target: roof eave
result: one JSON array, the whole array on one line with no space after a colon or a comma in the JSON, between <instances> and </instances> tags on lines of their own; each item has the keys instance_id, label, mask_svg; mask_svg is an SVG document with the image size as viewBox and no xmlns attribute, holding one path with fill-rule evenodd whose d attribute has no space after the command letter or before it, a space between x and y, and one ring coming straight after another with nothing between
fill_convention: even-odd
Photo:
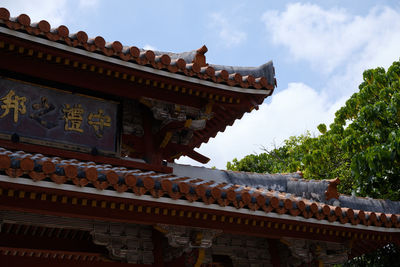
<instances>
[{"instance_id":1,"label":"roof eave","mask_svg":"<svg viewBox=\"0 0 400 267\"><path fill-rule=\"evenodd\" d=\"M243 88L220 84L191 77L189 77L156 69L149 67L140 65L130 62L123 61L118 59L94 53L81 49L69 46L34 36L25 33L12 30L2 27L0 27L0 33L6 34L12 36L26 40L55 48L72 53L87 57L109 63L133 69L149 73L156 75L183 81L201 85L227 91L246 94L263 95L269 96L274 91L270 89L252 89L248 88L243 91ZM0 23L4 23L1 19Z\"/></svg>"},{"instance_id":2,"label":"roof eave","mask_svg":"<svg viewBox=\"0 0 400 267\"><path fill-rule=\"evenodd\" d=\"M128 192L124 192L120 193L113 190L107 190L107 189L100 191L95 188L83 187L79 188L79 192L77 190L76 185L60 184L44 181L38 181L36 182L29 179L16 179L4 175L0 175L0 182L7 182L7 183L51 189L82 193L92 195L125 199L136 200L155 203L169 204L177 206L184 206L194 208L217 211L221 212L222 211L234 214L253 216L272 219L279 219L281 220L315 224L315 225L339 227L348 229L370 231L385 233L400 233L400 229L374 226L368 226L360 224L354 225L350 223L330 222L326 220L320 220L313 218L303 218L299 216L293 216L286 214L280 214L271 212L266 214L264 211L254 211L247 209L238 209L234 207L227 206L223 208L216 204L207 204L200 202L190 202L186 200L178 199L171 201L171 198L163 197L156 198L146 195L138 196Z\"/></svg>"}]
</instances>

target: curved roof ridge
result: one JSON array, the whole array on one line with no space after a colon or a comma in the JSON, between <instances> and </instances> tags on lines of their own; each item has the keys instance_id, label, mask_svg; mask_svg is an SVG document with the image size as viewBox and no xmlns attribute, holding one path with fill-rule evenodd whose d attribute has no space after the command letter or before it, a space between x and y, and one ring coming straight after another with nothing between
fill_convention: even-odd
<instances>
[{"instance_id":1,"label":"curved roof ridge","mask_svg":"<svg viewBox=\"0 0 400 267\"><path fill-rule=\"evenodd\" d=\"M177 53L175 52L168 52L153 50L153 51L156 56L167 55L173 60L180 59L180 58L185 60L187 63L191 63L194 59L197 53L197 50L193 50L184 52ZM147 51L144 49L139 49L142 51Z\"/></svg>"},{"instance_id":2,"label":"curved roof ridge","mask_svg":"<svg viewBox=\"0 0 400 267\"><path fill-rule=\"evenodd\" d=\"M233 66L223 65L209 64L209 66L213 67L216 71L221 70L225 70L230 74L238 73L244 76L252 75L254 77L264 77L266 78L268 83L272 85L276 86L275 75L275 69L273 65L273 61L271 60L257 67Z\"/></svg>"},{"instance_id":3,"label":"curved roof ridge","mask_svg":"<svg viewBox=\"0 0 400 267\"><path fill-rule=\"evenodd\" d=\"M153 50L154 54L157 56L168 55L171 59L172 60L183 59L188 63L192 63L196 61L196 56L202 56L204 57L204 61L202 65L206 66L204 54L208 51L208 49L204 44L201 48L194 50L181 52L179 53L173 52L169 52ZM144 49L140 49L140 51L147 51Z\"/></svg>"},{"instance_id":4,"label":"curved roof ridge","mask_svg":"<svg viewBox=\"0 0 400 267\"><path fill-rule=\"evenodd\" d=\"M395 201L379 199L374 199L367 197L361 197L344 195L340 195L339 198L340 206L343 207L351 208L354 210L362 210L372 212L376 212L396 214L400 214L400 201Z\"/></svg>"}]
</instances>

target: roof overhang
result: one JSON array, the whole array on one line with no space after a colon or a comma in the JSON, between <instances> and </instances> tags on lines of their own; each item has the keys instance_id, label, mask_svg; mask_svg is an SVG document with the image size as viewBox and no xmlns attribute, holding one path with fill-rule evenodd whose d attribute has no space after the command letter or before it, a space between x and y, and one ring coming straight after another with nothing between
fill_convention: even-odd
<instances>
[{"instance_id":1,"label":"roof overhang","mask_svg":"<svg viewBox=\"0 0 400 267\"><path fill-rule=\"evenodd\" d=\"M208 81L173 73L168 72L161 70L124 61L114 58L94 53L84 50L41 38L24 33L12 30L0 26L0 33L6 34L12 36L40 44L55 48L79 55L102 61L108 63L115 64L124 67L126 67L137 70L152 74L196 84L222 90L227 91L246 94L263 95L270 95L274 90L254 89L248 88L244 90L242 88L234 87L222 84L219 84ZM1 19L0 23L4 23Z\"/></svg>"},{"instance_id":2,"label":"roof overhang","mask_svg":"<svg viewBox=\"0 0 400 267\"><path fill-rule=\"evenodd\" d=\"M94 196L109 197L130 200L137 200L152 203L157 203L165 205L171 205L192 208L196 208L212 211L224 212L233 214L270 219L278 219L282 221L304 223L323 226L337 227L349 230L360 230L384 233L400 233L400 229L396 228L391 228L372 226L368 226L360 224L354 225L350 223L330 222L326 220L318 220L314 218L308 218L308 219L298 216L293 216L285 214L280 214L271 212L266 214L264 211L254 211L247 209L239 209L229 206L222 207L216 204L207 204L200 202L191 202L179 199L173 200L171 198L163 197L155 198L151 196L147 195L138 196L128 192L124 192L120 193L113 190L107 190L107 189L100 191L97 188L81 187L78 191L76 185L62 184L56 184L52 182L42 181L35 182L30 179L18 178L12 178L4 175L0 175L0 182L6 182L12 184L30 186L40 188L59 190L70 192L78 192Z\"/></svg>"}]
</instances>

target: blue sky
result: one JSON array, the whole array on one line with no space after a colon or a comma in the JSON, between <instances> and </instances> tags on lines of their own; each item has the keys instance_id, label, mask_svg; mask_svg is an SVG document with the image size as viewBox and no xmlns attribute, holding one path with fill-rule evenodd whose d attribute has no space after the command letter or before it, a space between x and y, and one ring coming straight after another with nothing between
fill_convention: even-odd
<instances>
[{"instance_id":1,"label":"blue sky","mask_svg":"<svg viewBox=\"0 0 400 267\"><path fill-rule=\"evenodd\" d=\"M387 68L394 61L400 59L400 2L363 0L343 1L326 0L322 1L188 1L70 0L0 0L0 6L6 7L13 16L26 12L34 22L45 18L55 27L63 23L73 32L85 30L91 38L99 35L111 42L117 40L126 45L134 45L138 47L164 51L181 52L200 48L204 43L208 48L207 61L214 64L244 66L257 66L270 60L274 62L278 85L272 97L268 98L258 111L247 114L224 132L200 147L198 151L212 159L207 166L225 167L227 161L253 153L262 153L261 147L269 148L281 145L282 141L292 135L297 135L309 130L316 134L316 126L323 122L329 124L333 119L334 113L357 88L362 79L363 70L380 66ZM179 162L186 164L197 164L183 157Z\"/></svg>"}]
</instances>

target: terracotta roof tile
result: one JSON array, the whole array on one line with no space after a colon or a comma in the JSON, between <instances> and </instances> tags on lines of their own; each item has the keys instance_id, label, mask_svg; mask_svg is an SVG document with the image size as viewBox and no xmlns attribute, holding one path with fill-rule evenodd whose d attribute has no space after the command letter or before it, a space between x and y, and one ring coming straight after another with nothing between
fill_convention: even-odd
<instances>
[{"instance_id":1,"label":"terracotta roof tile","mask_svg":"<svg viewBox=\"0 0 400 267\"><path fill-rule=\"evenodd\" d=\"M33 23L28 15L22 14L15 18L11 17L9 11L4 8L0 8L0 27L4 27L14 30L24 31L31 35L62 43L69 46L86 50L90 52L97 52L107 56L117 57L124 61L129 61L141 65L145 65L175 73L193 77L200 79L212 81L216 83L222 83L237 87L248 88L273 90L276 85L274 70L271 62L265 64L258 67L237 67L217 65L210 65L206 63L204 54L209 50L204 46L197 50L181 53L175 53L146 50L141 50L134 46L124 46L120 41L107 42L100 36L93 38L89 38L85 31L79 31L75 33L70 33L68 28L63 25L54 28L45 20Z\"/></svg>"},{"instance_id":2,"label":"terracotta roof tile","mask_svg":"<svg viewBox=\"0 0 400 267\"><path fill-rule=\"evenodd\" d=\"M22 151L14 152L0 147L0 172L11 177L20 177L29 178L35 181L47 180L59 184L72 183L79 187L83 187L90 184L100 190L110 189L120 192L126 192L130 189L135 194L139 196L147 193L156 198L163 196L173 199L179 199L183 198L191 202L200 200L206 204L217 204L222 207L231 205L239 209L244 208L284 214L334 222L369 225L400 228L400 214L394 214L381 212L360 210L332 205L308 199L289 193L248 186L213 181L150 171L146 171L90 162L82 162L75 159L64 159L57 157L50 158L40 154L29 154Z\"/></svg>"}]
</instances>

